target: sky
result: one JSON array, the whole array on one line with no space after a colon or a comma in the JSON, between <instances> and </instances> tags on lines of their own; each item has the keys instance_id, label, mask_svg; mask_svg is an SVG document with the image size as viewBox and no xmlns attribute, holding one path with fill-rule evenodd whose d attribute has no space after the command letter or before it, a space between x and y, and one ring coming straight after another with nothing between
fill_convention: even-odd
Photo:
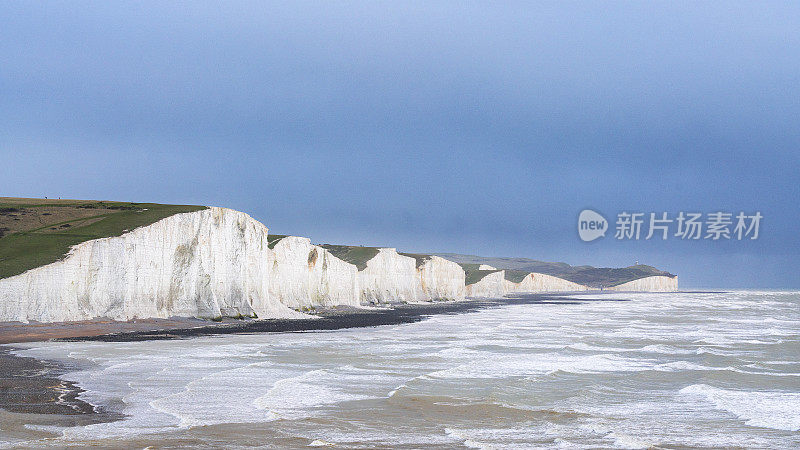
<instances>
[{"instance_id":1,"label":"sky","mask_svg":"<svg viewBox=\"0 0 800 450\"><path fill-rule=\"evenodd\" d=\"M315 242L397 247L404 251L510 256L609 267L647 263L680 275L681 288L799 288L800 232L800 2L456 2L292 1L282 2L1 2L0 10L0 196L76 198L223 206L247 212L275 233L308 236ZM763 214L758 240L614 239L616 216L622 211L677 215L680 211ZM604 238L585 243L578 238L577 217L587 207L606 216L612 229Z\"/></svg>"}]
</instances>

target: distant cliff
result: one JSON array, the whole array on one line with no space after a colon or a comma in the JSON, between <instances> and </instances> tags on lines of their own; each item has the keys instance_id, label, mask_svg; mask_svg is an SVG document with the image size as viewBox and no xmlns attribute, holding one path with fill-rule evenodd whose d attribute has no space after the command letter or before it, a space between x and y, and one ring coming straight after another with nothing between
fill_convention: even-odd
<instances>
[{"instance_id":1,"label":"distant cliff","mask_svg":"<svg viewBox=\"0 0 800 450\"><path fill-rule=\"evenodd\" d=\"M435 256L399 253L393 248L381 248L332 245L321 246L343 260L352 264L358 269L358 285L359 297L362 304L379 304L441 300L463 300L465 291L465 273L458 264Z\"/></svg>"},{"instance_id":2,"label":"distant cliff","mask_svg":"<svg viewBox=\"0 0 800 450\"><path fill-rule=\"evenodd\" d=\"M640 264L623 268L607 268L587 266L573 266L560 262L548 262L524 258L494 257L487 257L449 253L438 253L442 257L457 262L468 270L502 269L506 271L506 277L517 282L529 273L539 273L553 276L592 288L604 288L651 276L663 276L672 277L673 275L667 272L648 265Z\"/></svg>"},{"instance_id":3,"label":"distant cliff","mask_svg":"<svg viewBox=\"0 0 800 450\"><path fill-rule=\"evenodd\" d=\"M615 286L609 288L610 290L619 291L661 292L673 292L678 290L678 276L649 276L651 277L642 278Z\"/></svg>"},{"instance_id":4,"label":"distant cliff","mask_svg":"<svg viewBox=\"0 0 800 450\"><path fill-rule=\"evenodd\" d=\"M0 321L73 321L105 317L116 320L181 316L214 319L226 317L293 318L318 308L459 300L471 297L501 297L508 294L536 292L566 292L586 290L587 286L556 276L517 269L495 269L496 265L459 263L448 258L426 254L399 253L393 248L312 244L308 238L269 234L266 227L246 214L223 208L151 206L157 213L149 214L143 204L103 204L91 212L82 211L81 204L98 205L94 203L70 203L63 212L51 204L37 211L32 205L25 213L28 226L0 238L0 252L5 268L20 267L44 260L42 265L0 279ZM677 289L677 276L655 275L621 283L610 289L637 291L669 291ZM33 218L39 212L39 221L59 221L67 211L71 228L46 225L47 231L39 231ZM62 253L61 246L45 246L41 256L33 244L54 239L59 242L80 241ZM21 252L10 244L19 243L29 252ZM93 233L78 233L85 229Z\"/></svg>"},{"instance_id":5,"label":"distant cliff","mask_svg":"<svg viewBox=\"0 0 800 450\"><path fill-rule=\"evenodd\" d=\"M471 272L474 281L475 275L481 278L466 287L467 297L486 298L492 298L501 297L508 294L521 293L554 292L567 292L586 291L587 287L553 276L537 273L526 273L516 282L513 275L509 276L509 271L503 270L493 270L479 269L475 272Z\"/></svg>"},{"instance_id":6,"label":"distant cliff","mask_svg":"<svg viewBox=\"0 0 800 450\"><path fill-rule=\"evenodd\" d=\"M268 252L270 270L269 291L272 298L280 303L296 309L309 309L321 306L334 306L341 305L360 306L360 296L358 272L356 267L337 258L324 248L311 244L309 238L286 236L271 244L272 251Z\"/></svg>"}]
</instances>

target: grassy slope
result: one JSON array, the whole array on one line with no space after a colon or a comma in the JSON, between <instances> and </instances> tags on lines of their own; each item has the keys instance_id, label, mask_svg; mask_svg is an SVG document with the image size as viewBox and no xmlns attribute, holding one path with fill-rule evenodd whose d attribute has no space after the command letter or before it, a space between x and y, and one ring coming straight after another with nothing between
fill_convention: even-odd
<instances>
[{"instance_id":1,"label":"grassy slope","mask_svg":"<svg viewBox=\"0 0 800 450\"><path fill-rule=\"evenodd\" d=\"M431 258L431 255L425 254L407 253L399 252L400 255L414 258L416 263L416 268L420 268L425 262Z\"/></svg>"},{"instance_id":2,"label":"grassy slope","mask_svg":"<svg viewBox=\"0 0 800 450\"><path fill-rule=\"evenodd\" d=\"M334 256L340 259L355 265L359 271L365 270L367 262L377 255L380 249L376 247L349 246L345 245L322 244L320 246L326 249Z\"/></svg>"},{"instance_id":3,"label":"grassy slope","mask_svg":"<svg viewBox=\"0 0 800 450\"><path fill-rule=\"evenodd\" d=\"M506 270L506 279L515 282L521 281L527 273L533 272L547 274L580 284L597 288L614 286L641 278L658 275L662 276L675 277L671 273L646 265L639 265L622 268L598 268L590 266L571 266L565 263L546 262L524 258L483 257L471 255L449 254L442 253L437 255L458 263L469 273L472 270L476 270L479 264L487 264L497 268ZM487 274L476 274L467 279L474 279L479 276L476 281Z\"/></svg>"},{"instance_id":4,"label":"grassy slope","mask_svg":"<svg viewBox=\"0 0 800 450\"><path fill-rule=\"evenodd\" d=\"M521 282L530 272L522 270L510 270L506 269L505 272L505 279L512 282L517 283Z\"/></svg>"},{"instance_id":5,"label":"grassy slope","mask_svg":"<svg viewBox=\"0 0 800 450\"><path fill-rule=\"evenodd\" d=\"M488 275L492 273L498 272L500 270L478 270L477 268L473 269L465 269L465 274L466 276L465 281L465 285L469 285L474 284L478 282Z\"/></svg>"},{"instance_id":6,"label":"grassy slope","mask_svg":"<svg viewBox=\"0 0 800 450\"><path fill-rule=\"evenodd\" d=\"M148 225L174 214L202 210L206 206L178 205L167 205L148 203L106 202L30 199L0 199L0 208L25 209L35 214L35 208L52 207L74 208L78 206L96 211L95 221L86 225L65 228L60 227L65 224L85 222L86 217L52 223L33 229L7 234L0 239L0 279L19 274L27 270L57 261L65 255L73 245L89 240L120 235L136 228ZM54 225L57 229L51 230Z\"/></svg>"},{"instance_id":7,"label":"grassy slope","mask_svg":"<svg viewBox=\"0 0 800 450\"><path fill-rule=\"evenodd\" d=\"M651 276L663 276L674 277L674 275L647 265L637 265L624 268L591 268L579 270L573 273L561 277L565 279L592 287L607 287L619 285L634 280Z\"/></svg>"},{"instance_id":8,"label":"grassy slope","mask_svg":"<svg viewBox=\"0 0 800 450\"><path fill-rule=\"evenodd\" d=\"M281 239L282 239L288 236L286 235L277 235L269 234L267 239L268 241L268 248L273 249Z\"/></svg>"},{"instance_id":9,"label":"grassy slope","mask_svg":"<svg viewBox=\"0 0 800 450\"><path fill-rule=\"evenodd\" d=\"M478 268L481 264L473 263L465 263L460 262L458 263L465 272L465 285L469 285L474 284L478 282L488 275L492 273L497 272L503 269L491 270L479 270Z\"/></svg>"}]
</instances>

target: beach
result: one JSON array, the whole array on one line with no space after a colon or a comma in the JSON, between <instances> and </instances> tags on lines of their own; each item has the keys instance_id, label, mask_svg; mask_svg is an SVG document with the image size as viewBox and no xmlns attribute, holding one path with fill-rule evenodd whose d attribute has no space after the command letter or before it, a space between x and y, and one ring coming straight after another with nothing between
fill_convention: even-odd
<instances>
[{"instance_id":1,"label":"beach","mask_svg":"<svg viewBox=\"0 0 800 450\"><path fill-rule=\"evenodd\" d=\"M82 406L71 410L4 412L3 446L92 445L119 447L172 446L298 448L330 445L342 448L546 448L556 446L633 448L656 447L795 447L800 444L800 391L796 387L800 375L799 292L733 292L647 294L541 295L453 304L399 305L397 309L342 313L345 321L308 319L327 328L312 330L310 323L276 332L257 331L252 323L222 324L190 331L126 333L112 336L4 345L33 377L29 404L43 403L49 385L65 385L75 393L65 398ZM69 423L69 416L89 417L85 423ZM279 331L282 321L268 325ZM41 364L53 365L48 375ZM357 322L365 327L342 327Z\"/></svg>"},{"instance_id":2,"label":"beach","mask_svg":"<svg viewBox=\"0 0 800 450\"><path fill-rule=\"evenodd\" d=\"M328 330L415 322L434 314L453 314L473 311L484 308L513 303L575 302L558 294L536 294L502 299L477 299L452 302L439 302L404 304L362 308L344 307L318 308L304 319L268 319L262 320L225 318L218 322L193 318L141 319L126 321L116 321L104 319L76 322L36 323L0 322L0 344L40 341L54 339L78 340L127 341L176 338L218 334ZM583 301L591 301L591 295L578 294Z\"/></svg>"}]
</instances>

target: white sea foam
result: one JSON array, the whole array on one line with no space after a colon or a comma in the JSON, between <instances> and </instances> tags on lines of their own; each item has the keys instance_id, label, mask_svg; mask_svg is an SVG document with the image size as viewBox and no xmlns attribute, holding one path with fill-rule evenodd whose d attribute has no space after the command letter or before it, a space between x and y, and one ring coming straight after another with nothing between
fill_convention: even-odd
<instances>
[{"instance_id":1,"label":"white sea foam","mask_svg":"<svg viewBox=\"0 0 800 450\"><path fill-rule=\"evenodd\" d=\"M628 302L589 302L566 305L511 305L458 315L440 315L414 324L312 333L287 333L219 336L184 340L119 343L51 342L19 345L22 356L71 360L80 368L63 376L85 390L79 398L101 407L112 407L127 416L121 421L80 427L47 429L65 434L55 445L85 444L108 436L121 445L142 434L179 433L198 426L271 422L268 428L321 445L388 447L402 445L410 447L469 445L482 448L695 446L710 447L800 448L800 390L797 386L800 364L796 326L800 321L800 295L772 292L766 298L747 292L719 294L607 294Z\"/></svg>"},{"instance_id":2,"label":"white sea foam","mask_svg":"<svg viewBox=\"0 0 800 450\"><path fill-rule=\"evenodd\" d=\"M693 350L683 349L672 345L660 344L656 344L643 347L640 349L642 352L655 353L669 355L680 355L691 354L695 352Z\"/></svg>"},{"instance_id":3,"label":"white sea foam","mask_svg":"<svg viewBox=\"0 0 800 450\"><path fill-rule=\"evenodd\" d=\"M343 402L369 398L368 396L352 392L348 392L341 388L331 386L326 378L333 374L328 370L314 370L295 377L286 378L275 382L272 388L265 394L255 399L252 405L261 410L270 410L283 417L298 418L300 411L307 412L311 408Z\"/></svg>"},{"instance_id":4,"label":"white sea foam","mask_svg":"<svg viewBox=\"0 0 800 450\"><path fill-rule=\"evenodd\" d=\"M703 384L697 384L688 386L680 390L681 394L699 397L713 404L718 409L726 411L745 421L746 425L791 431L800 431L800 393L746 391L726 390Z\"/></svg>"},{"instance_id":5,"label":"white sea foam","mask_svg":"<svg viewBox=\"0 0 800 450\"><path fill-rule=\"evenodd\" d=\"M654 362L650 360L623 357L612 354L603 354L584 356L566 355L555 353L505 356L484 359L442 370L432 372L426 375L433 378L501 378L548 374L559 372L582 374L610 372L631 372L647 370L654 366Z\"/></svg>"},{"instance_id":6,"label":"white sea foam","mask_svg":"<svg viewBox=\"0 0 800 450\"><path fill-rule=\"evenodd\" d=\"M660 364L654 367L655 370L664 371L674 372L693 371L704 371L723 370L727 370L727 368L721 368L713 367L697 364L692 362L686 361L681 360L668 363Z\"/></svg>"}]
</instances>

